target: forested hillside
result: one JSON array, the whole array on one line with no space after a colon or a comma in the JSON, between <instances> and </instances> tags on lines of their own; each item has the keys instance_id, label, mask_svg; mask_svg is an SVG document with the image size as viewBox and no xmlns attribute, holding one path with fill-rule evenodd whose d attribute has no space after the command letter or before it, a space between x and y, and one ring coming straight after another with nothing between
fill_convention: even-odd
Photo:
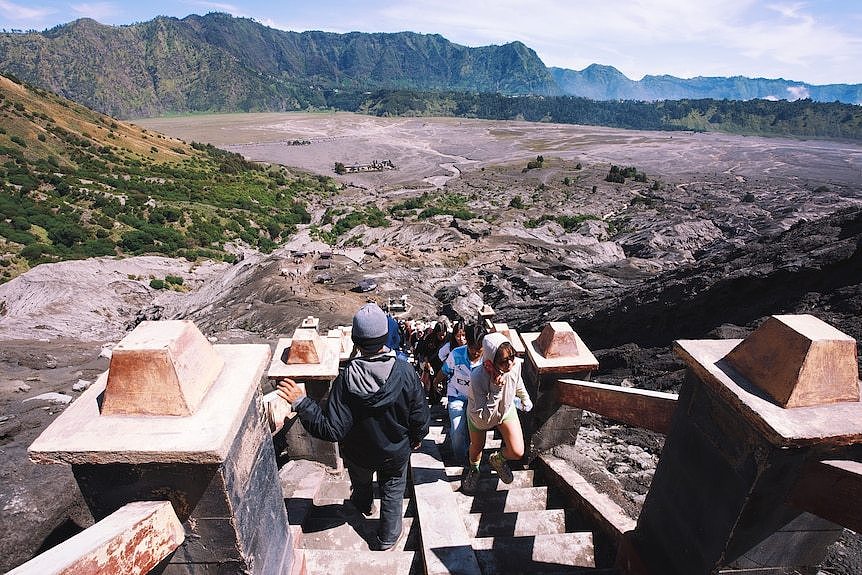
<instances>
[{"instance_id":1,"label":"forested hillside","mask_svg":"<svg viewBox=\"0 0 862 575\"><path fill-rule=\"evenodd\" d=\"M380 115L456 116L487 119L518 120L596 125L630 129L718 131L742 134L795 136L800 137L862 139L862 107L838 103L820 103L809 100L786 101L672 100L657 102L629 101L601 102L584 98L523 96L509 97L496 94L438 93L422 93L402 90L367 93L334 93L328 101L334 108Z\"/></svg>"},{"instance_id":2,"label":"forested hillside","mask_svg":"<svg viewBox=\"0 0 862 575\"><path fill-rule=\"evenodd\" d=\"M114 27L83 19L43 32L0 34L0 70L105 113L125 118L195 111L284 111L326 106L324 89L413 88L423 90L455 90L517 94L560 94L547 68L531 49L518 42L472 49L452 43L438 35L424 35L406 32L391 34L289 32L268 28L254 21L213 12L205 16L192 15L182 19L162 17L135 25Z\"/></svg>"},{"instance_id":3,"label":"forested hillside","mask_svg":"<svg viewBox=\"0 0 862 575\"><path fill-rule=\"evenodd\" d=\"M114 254L161 253L195 259L199 257L233 260L235 256L225 249L225 243L238 240L267 252L294 231L297 223L309 221L306 202L334 190L338 184L328 178L294 173L280 167L267 168L244 160L241 156L201 144L187 144L92 111L56 95L0 76L0 281L5 281L40 262Z\"/></svg>"}]
</instances>

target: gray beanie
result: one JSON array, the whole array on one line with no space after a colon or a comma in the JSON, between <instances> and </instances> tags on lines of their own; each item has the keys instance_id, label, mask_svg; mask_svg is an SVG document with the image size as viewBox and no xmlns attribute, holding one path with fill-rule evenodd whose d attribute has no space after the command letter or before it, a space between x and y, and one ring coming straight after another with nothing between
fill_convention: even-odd
<instances>
[{"instance_id":1,"label":"gray beanie","mask_svg":"<svg viewBox=\"0 0 862 575\"><path fill-rule=\"evenodd\" d=\"M386 315L378 305L374 303L369 303L362 306L353 317L351 338L356 346L365 349L369 349L374 348L373 352L380 348L385 344L388 333L388 323Z\"/></svg>"}]
</instances>

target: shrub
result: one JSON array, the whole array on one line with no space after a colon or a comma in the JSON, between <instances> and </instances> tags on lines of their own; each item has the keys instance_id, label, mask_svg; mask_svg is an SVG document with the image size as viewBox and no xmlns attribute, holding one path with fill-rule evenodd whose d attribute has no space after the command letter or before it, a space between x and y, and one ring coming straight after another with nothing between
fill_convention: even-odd
<instances>
[{"instance_id":1,"label":"shrub","mask_svg":"<svg viewBox=\"0 0 862 575\"><path fill-rule=\"evenodd\" d=\"M159 290L163 290L166 286L165 281L160 279L156 279L154 278L149 282L149 286L154 289Z\"/></svg>"},{"instance_id":2,"label":"shrub","mask_svg":"<svg viewBox=\"0 0 862 575\"><path fill-rule=\"evenodd\" d=\"M177 285L183 285L184 281L182 277L170 275L166 275L165 280L168 284Z\"/></svg>"},{"instance_id":3,"label":"shrub","mask_svg":"<svg viewBox=\"0 0 862 575\"><path fill-rule=\"evenodd\" d=\"M509 206L516 209L522 209L524 206L523 201L520 195L515 195L510 201Z\"/></svg>"},{"instance_id":4,"label":"shrub","mask_svg":"<svg viewBox=\"0 0 862 575\"><path fill-rule=\"evenodd\" d=\"M50 252L50 246L39 243L34 243L24 247L19 254L30 262L38 260L46 253Z\"/></svg>"}]
</instances>

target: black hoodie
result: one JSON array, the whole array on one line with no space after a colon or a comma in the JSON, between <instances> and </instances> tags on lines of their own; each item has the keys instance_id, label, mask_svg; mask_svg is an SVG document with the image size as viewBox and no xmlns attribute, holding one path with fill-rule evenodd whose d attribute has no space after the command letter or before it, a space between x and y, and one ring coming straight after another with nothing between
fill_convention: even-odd
<instances>
[{"instance_id":1,"label":"black hoodie","mask_svg":"<svg viewBox=\"0 0 862 575\"><path fill-rule=\"evenodd\" d=\"M339 373L332 385L329 398L323 410L315 401L305 397L293 406L306 430L314 437L328 441L339 441L345 455L360 466L373 469L388 461L406 460L410 453L412 445L417 445L429 430L430 412L420 380L411 365L388 354L353 358Z\"/></svg>"}]
</instances>

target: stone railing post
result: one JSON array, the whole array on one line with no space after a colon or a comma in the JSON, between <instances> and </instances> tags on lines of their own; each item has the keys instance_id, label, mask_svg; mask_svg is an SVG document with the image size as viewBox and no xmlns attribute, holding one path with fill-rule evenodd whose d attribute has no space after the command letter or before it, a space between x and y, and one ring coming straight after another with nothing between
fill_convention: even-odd
<instances>
[{"instance_id":1,"label":"stone railing post","mask_svg":"<svg viewBox=\"0 0 862 575\"><path fill-rule=\"evenodd\" d=\"M317 332L318 321L310 317L303 321L303 326L296 329L292 338L279 338L267 376L272 383L282 378L289 378L303 384L308 397L320 402L328 397L331 384L338 375L340 356L345 352L348 356L353 347L345 351L345 332L349 343L349 331L335 330L327 336L322 336ZM344 468L337 443L328 442L312 437L292 414L287 419L281 418L275 423L276 427L285 426L276 436L276 443L281 453L291 459L305 459L319 462L338 470ZM271 392L265 399L274 405L286 402Z\"/></svg>"},{"instance_id":2,"label":"stone railing post","mask_svg":"<svg viewBox=\"0 0 862 575\"><path fill-rule=\"evenodd\" d=\"M191 322L185 321L143 322L115 347L108 371L48 427L30 447L30 458L37 463L54 462L69 463L93 516L99 521L132 501L169 500L186 533L184 542L165 563L162 572L172 574L204 573L271 574L290 572L293 554L290 533L271 440L263 422L259 385L270 356L268 345L212 345Z\"/></svg>"},{"instance_id":3,"label":"stone railing post","mask_svg":"<svg viewBox=\"0 0 862 575\"><path fill-rule=\"evenodd\" d=\"M860 400L855 340L812 316L773 316L744 340L676 341L675 349L691 370L683 386L660 460L631 541L634 552L622 560L621 566L629 572L675 575L706 575L721 569L721 573L784 573L789 569L811 569L822 561L826 547L840 535L840 527L789 504L796 484L810 463L825 459L852 459L853 445L862 442L862 404Z\"/></svg>"},{"instance_id":4,"label":"stone railing post","mask_svg":"<svg viewBox=\"0 0 862 575\"><path fill-rule=\"evenodd\" d=\"M560 403L557 380L563 377L577 377L588 380L592 371L598 368L598 361L577 333L565 322L549 322L540 333L521 333L528 360L523 367L528 390L533 398L532 429L527 431L525 441L529 447L528 453L531 460L539 453L559 445L575 443L583 410Z\"/></svg>"}]
</instances>

